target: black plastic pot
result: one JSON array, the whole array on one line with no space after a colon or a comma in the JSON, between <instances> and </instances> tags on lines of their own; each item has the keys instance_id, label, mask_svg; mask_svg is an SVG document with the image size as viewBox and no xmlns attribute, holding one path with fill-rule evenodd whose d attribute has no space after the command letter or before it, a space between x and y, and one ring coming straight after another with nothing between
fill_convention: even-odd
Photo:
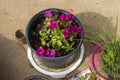
<instances>
[{"instance_id":1,"label":"black plastic pot","mask_svg":"<svg viewBox=\"0 0 120 80\"><path fill-rule=\"evenodd\" d=\"M76 58L79 50L80 50L81 45L83 41L83 36L85 35L81 35L80 37L80 41L76 49L72 52L67 55L60 57L52 58L48 57L44 57L40 58L39 59L42 65L47 67L54 68L63 68L67 66L73 62ZM40 22L40 21L44 19L44 15L45 11L51 10L55 10L59 12L57 13L64 13L65 14L69 12L61 9L53 8L49 8L51 9L48 9L41 11L34 16L32 18L29 22L26 29L26 40L28 45L34 54L35 52L36 54L35 48L34 50L32 46L31 46L29 38L31 30L35 28ZM75 20L74 21L76 22L77 26L79 26L83 28L82 25L79 20L75 17Z\"/></svg>"}]
</instances>

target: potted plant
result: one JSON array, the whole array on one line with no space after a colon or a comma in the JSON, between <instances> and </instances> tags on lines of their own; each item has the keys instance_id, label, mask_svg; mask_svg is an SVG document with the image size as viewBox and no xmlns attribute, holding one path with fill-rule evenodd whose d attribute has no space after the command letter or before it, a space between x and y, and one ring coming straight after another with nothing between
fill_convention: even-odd
<instances>
[{"instance_id":1,"label":"potted plant","mask_svg":"<svg viewBox=\"0 0 120 80\"><path fill-rule=\"evenodd\" d=\"M117 17L116 22L116 26L114 30L111 31L113 32L109 32L109 29L105 29L105 27L103 23L100 23L101 31L102 33L101 34L97 32L93 32L89 33L92 35L86 35L89 40L93 43L97 45L102 49L101 61L102 63L101 62L102 67L101 65L102 68L101 68L104 72L108 74L110 80L119 80L120 78L120 39L117 35L118 19Z\"/></svg>"},{"instance_id":2,"label":"potted plant","mask_svg":"<svg viewBox=\"0 0 120 80\"><path fill-rule=\"evenodd\" d=\"M120 78L120 53L119 55L120 51L120 41L117 40L117 41L110 43L106 44L105 48L101 57L102 59L102 65L103 63L102 67L104 68L102 68L109 76L115 80L119 80L117 79Z\"/></svg>"},{"instance_id":3,"label":"potted plant","mask_svg":"<svg viewBox=\"0 0 120 80\"><path fill-rule=\"evenodd\" d=\"M39 60L43 66L45 66L51 68L63 68L69 65L70 64L77 58L79 49L80 49L83 39L83 29L82 25L78 19L72 14L66 11L61 9L51 8L52 9L48 9L41 11L32 18L29 22L26 29L26 37L28 46L31 48L32 52L36 54L38 56Z\"/></svg>"},{"instance_id":4,"label":"potted plant","mask_svg":"<svg viewBox=\"0 0 120 80\"><path fill-rule=\"evenodd\" d=\"M80 75L79 80L97 80L96 73L88 73L83 76L81 76ZM99 80L100 80L100 79L99 78Z\"/></svg>"}]
</instances>

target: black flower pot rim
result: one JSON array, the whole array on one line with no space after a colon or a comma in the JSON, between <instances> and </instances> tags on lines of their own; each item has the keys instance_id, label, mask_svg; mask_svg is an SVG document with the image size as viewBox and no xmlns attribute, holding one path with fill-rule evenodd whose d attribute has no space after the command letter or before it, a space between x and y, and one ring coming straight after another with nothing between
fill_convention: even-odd
<instances>
[{"instance_id":1,"label":"black flower pot rim","mask_svg":"<svg viewBox=\"0 0 120 80\"><path fill-rule=\"evenodd\" d=\"M37 53L36 52L32 47L30 44L28 34L28 30L31 23L34 23L32 22L36 19L35 18L39 17L39 16L44 14L45 11L52 10L56 10L56 11L64 13L64 14L69 13L71 12L69 12L67 11L62 9L56 8L48 8L50 9L46 9L39 12L32 17L28 23L26 29L26 40L28 45L33 52L33 53ZM68 54L64 56L52 58L50 57L41 57L39 58L52 59L60 59L65 58L70 56L79 50L83 42L84 34L84 33L83 31L83 35L82 33L81 38L79 43L77 47L78 48L76 48L71 52ZM82 25L80 21L78 20L76 16L71 13L73 15L74 17L74 19L78 26L79 25L83 30L84 31L84 30Z\"/></svg>"}]
</instances>

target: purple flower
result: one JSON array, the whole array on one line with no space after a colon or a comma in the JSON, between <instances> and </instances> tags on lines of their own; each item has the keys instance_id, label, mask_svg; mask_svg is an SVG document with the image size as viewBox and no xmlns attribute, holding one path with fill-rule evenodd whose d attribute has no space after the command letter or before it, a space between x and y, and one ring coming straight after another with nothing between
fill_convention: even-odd
<instances>
[{"instance_id":1,"label":"purple flower","mask_svg":"<svg viewBox=\"0 0 120 80\"><path fill-rule=\"evenodd\" d=\"M75 27L72 25L67 25L65 29L65 31L75 33Z\"/></svg>"},{"instance_id":2,"label":"purple flower","mask_svg":"<svg viewBox=\"0 0 120 80\"><path fill-rule=\"evenodd\" d=\"M65 20L73 20L74 18L74 16L70 13L68 13L65 18Z\"/></svg>"},{"instance_id":3,"label":"purple flower","mask_svg":"<svg viewBox=\"0 0 120 80\"><path fill-rule=\"evenodd\" d=\"M70 32L75 33L75 27L73 26L69 26L70 30Z\"/></svg>"},{"instance_id":4,"label":"purple flower","mask_svg":"<svg viewBox=\"0 0 120 80\"><path fill-rule=\"evenodd\" d=\"M47 19L48 18L52 16L52 15L51 11L46 11L44 15Z\"/></svg>"},{"instance_id":5,"label":"purple flower","mask_svg":"<svg viewBox=\"0 0 120 80\"><path fill-rule=\"evenodd\" d=\"M70 34L68 32L64 32L64 37L67 41L70 37Z\"/></svg>"},{"instance_id":6,"label":"purple flower","mask_svg":"<svg viewBox=\"0 0 120 80\"><path fill-rule=\"evenodd\" d=\"M45 51L46 54L44 55L49 56L49 50L45 50Z\"/></svg>"},{"instance_id":7,"label":"purple flower","mask_svg":"<svg viewBox=\"0 0 120 80\"><path fill-rule=\"evenodd\" d=\"M70 31L69 27L66 27L63 34L64 34L64 38L67 39L71 38L70 37L70 35L69 31Z\"/></svg>"},{"instance_id":8,"label":"purple flower","mask_svg":"<svg viewBox=\"0 0 120 80\"><path fill-rule=\"evenodd\" d=\"M50 49L52 50L49 50L49 55L47 56L54 58L56 55L56 53L54 49Z\"/></svg>"},{"instance_id":9,"label":"purple flower","mask_svg":"<svg viewBox=\"0 0 120 80\"><path fill-rule=\"evenodd\" d=\"M69 78L67 79L69 80L75 80L71 77Z\"/></svg>"},{"instance_id":10,"label":"purple flower","mask_svg":"<svg viewBox=\"0 0 120 80\"><path fill-rule=\"evenodd\" d=\"M57 28L58 25L57 24L56 20L51 20L50 22L50 26L49 26L51 30L55 30L53 29Z\"/></svg>"},{"instance_id":11,"label":"purple flower","mask_svg":"<svg viewBox=\"0 0 120 80\"><path fill-rule=\"evenodd\" d=\"M65 20L65 14L61 14L59 18L59 19L61 22Z\"/></svg>"},{"instance_id":12,"label":"purple flower","mask_svg":"<svg viewBox=\"0 0 120 80\"><path fill-rule=\"evenodd\" d=\"M83 33L83 29L81 27L77 27L76 30L76 32L80 35L84 34Z\"/></svg>"},{"instance_id":13,"label":"purple flower","mask_svg":"<svg viewBox=\"0 0 120 80\"><path fill-rule=\"evenodd\" d=\"M38 48L40 49L37 49L36 54L38 57L43 57L45 52L46 51L42 48Z\"/></svg>"},{"instance_id":14,"label":"purple flower","mask_svg":"<svg viewBox=\"0 0 120 80\"><path fill-rule=\"evenodd\" d=\"M56 55L55 50L51 49L52 50L45 50L45 55L48 57L52 57L53 59Z\"/></svg>"}]
</instances>

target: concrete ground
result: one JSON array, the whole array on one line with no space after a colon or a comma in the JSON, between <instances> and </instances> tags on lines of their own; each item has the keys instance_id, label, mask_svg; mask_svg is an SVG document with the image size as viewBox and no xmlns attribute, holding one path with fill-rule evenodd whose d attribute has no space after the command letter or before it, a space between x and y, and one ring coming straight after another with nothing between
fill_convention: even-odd
<instances>
[{"instance_id":1,"label":"concrete ground","mask_svg":"<svg viewBox=\"0 0 120 80\"><path fill-rule=\"evenodd\" d=\"M73 72L65 77L65 79L54 79L48 76L44 75L40 73L30 66L30 64L27 58L26 45L20 44L18 42L15 38L15 34L16 30L21 29L25 30L27 24L33 15L42 10L48 8L60 8L69 11L78 17L85 29L89 29L90 30L92 28L97 27L97 20L94 19L94 17L99 17L104 22L108 24L109 25L108 27L114 28L115 18L118 13L119 15L120 7L120 0L0 0L0 80L24 80L24 78L25 78L32 75L40 75L48 77L51 80L66 80L67 77L74 75L79 72L85 69L89 68L89 60L88 58L92 45L87 43L88 42L84 42L85 46L85 56L83 61L79 68L77 69ZM120 26L118 29L118 34L120 34ZM120 20L120 15L119 18Z\"/></svg>"}]
</instances>

